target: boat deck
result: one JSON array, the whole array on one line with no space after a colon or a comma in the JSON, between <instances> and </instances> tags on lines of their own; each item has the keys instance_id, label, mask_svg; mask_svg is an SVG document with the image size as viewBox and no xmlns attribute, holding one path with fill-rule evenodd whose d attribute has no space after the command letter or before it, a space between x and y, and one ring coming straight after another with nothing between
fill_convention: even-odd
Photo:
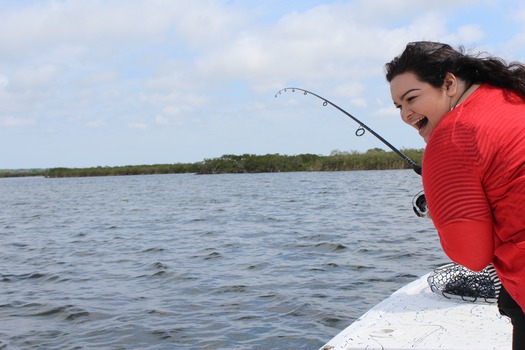
<instances>
[{"instance_id":1,"label":"boat deck","mask_svg":"<svg viewBox=\"0 0 525 350\"><path fill-rule=\"evenodd\" d=\"M431 291L427 282L428 273L400 289L370 310L327 343L321 350L380 349L462 349L496 349L506 350L511 349L512 337L512 326L509 319L500 315L496 305L483 302L470 302L453 299L448 299Z\"/></svg>"}]
</instances>

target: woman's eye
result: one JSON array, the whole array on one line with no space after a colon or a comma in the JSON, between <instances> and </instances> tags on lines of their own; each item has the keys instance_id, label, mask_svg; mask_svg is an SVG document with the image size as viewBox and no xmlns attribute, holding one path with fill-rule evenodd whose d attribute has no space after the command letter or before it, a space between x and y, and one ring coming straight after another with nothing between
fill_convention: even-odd
<instances>
[{"instance_id":1,"label":"woman's eye","mask_svg":"<svg viewBox=\"0 0 525 350\"><path fill-rule=\"evenodd\" d=\"M407 100L408 102L412 102L416 97L417 96L410 96L412 97L408 97Z\"/></svg>"}]
</instances>

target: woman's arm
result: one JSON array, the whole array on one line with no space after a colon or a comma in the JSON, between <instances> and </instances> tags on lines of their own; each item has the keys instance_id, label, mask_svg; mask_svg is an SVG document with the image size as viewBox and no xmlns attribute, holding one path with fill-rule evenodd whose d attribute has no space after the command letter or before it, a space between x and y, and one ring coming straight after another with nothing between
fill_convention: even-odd
<instances>
[{"instance_id":1,"label":"woman's arm","mask_svg":"<svg viewBox=\"0 0 525 350\"><path fill-rule=\"evenodd\" d=\"M444 251L451 260L473 271L480 271L486 267L492 262L494 255L494 235L492 222L464 220L461 220L447 225L438 230L442 247Z\"/></svg>"}]
</instances>

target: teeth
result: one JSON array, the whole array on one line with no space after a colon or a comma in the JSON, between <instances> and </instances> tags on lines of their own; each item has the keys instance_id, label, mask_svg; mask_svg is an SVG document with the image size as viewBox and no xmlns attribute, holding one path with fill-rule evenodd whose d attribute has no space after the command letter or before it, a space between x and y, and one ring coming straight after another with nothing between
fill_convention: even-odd
<instances>
[{"instance_id":1,"label":"teeth","mask_svg":"<svg viewBox=\"0 0 525 350\"><path fill-rule=\"evenodd\" d=\"M412 122L411 125L413 126L415 125L424 119L426 117L422 117Z\"/></svg>"}]
</instances>

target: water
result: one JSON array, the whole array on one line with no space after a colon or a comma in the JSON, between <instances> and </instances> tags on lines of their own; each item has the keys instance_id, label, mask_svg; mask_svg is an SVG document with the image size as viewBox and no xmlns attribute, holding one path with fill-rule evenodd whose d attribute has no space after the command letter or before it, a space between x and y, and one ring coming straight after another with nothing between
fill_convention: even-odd
<instances>
[{"instance_id":1,"label":"water","mask_svg":"<svg viewBox=\"0 0 525 350\"><path fill-rule=\"evenodd\" d=\"M421 188L420 177L408 170L390 171L251 174L199 176L191 174L63 179L28 178L0 179L0 349L317 349L371 307L400 287L448 260L441 251L437 237L430 222L416 217L411 210L411 199Z\"/></svg>"}]
</instances>

